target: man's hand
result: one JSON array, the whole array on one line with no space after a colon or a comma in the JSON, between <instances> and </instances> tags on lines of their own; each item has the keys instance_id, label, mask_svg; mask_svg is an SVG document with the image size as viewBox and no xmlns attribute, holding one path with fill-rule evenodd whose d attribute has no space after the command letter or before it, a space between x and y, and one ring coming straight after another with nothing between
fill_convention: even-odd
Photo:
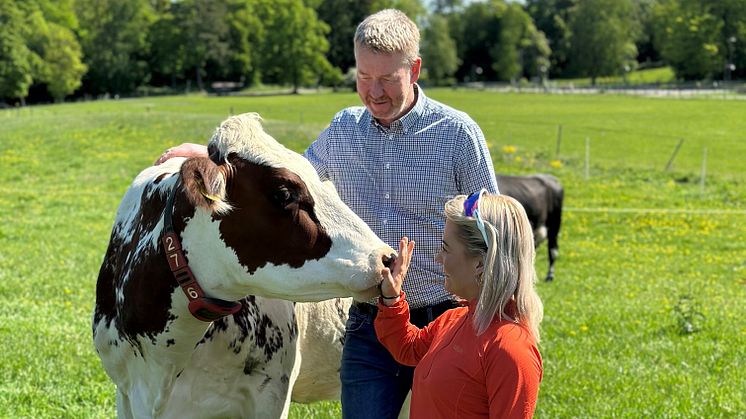
<instances>
[{"instance_id":1,"label":"man's hand","mask_svg":"<svg viewBox=\"0 0 746 419\"><path fill-rule=\"evenodd\" d=\"M173 157L193 157L198 156L207 157L208 155L206 146L192 143L183 143L175 147L167 149L154 163L154 165L158 165Z\"/></svg>"},{"instance_id":2,"label":"man's hand","mask_svg":"<svg viewBox=\"0 0 746 419\"><path fill-rule=\"evenodd\" d=\"M404 237L400 240L399 247L399 256L394 260L391 269L385 267L382 271L383 281L381 285L381 289L382 297L397 297L401 295L401 287L409 267L415 243L414 241L409 241L408 237ZM399 298L382 298L384 304L388 306L397 302Z\"/></svg>"}]
</instances>

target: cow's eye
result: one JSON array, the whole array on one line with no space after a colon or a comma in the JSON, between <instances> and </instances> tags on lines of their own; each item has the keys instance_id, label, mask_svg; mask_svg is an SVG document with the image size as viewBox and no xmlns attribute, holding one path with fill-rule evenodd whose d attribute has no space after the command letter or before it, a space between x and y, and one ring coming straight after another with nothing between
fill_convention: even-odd
<instances>
[{"instance_id":1,"label":"cow's eye","mask_svg":"<svg viewBox=\"0 0 746 419\"><path fill-rule=\"evenodd\" d=\"M296 197L295 193L286 186L282 186L273 192L271 198L272 202L281 207L285 207L295 201Z\"/></svg>"}]
</instances>

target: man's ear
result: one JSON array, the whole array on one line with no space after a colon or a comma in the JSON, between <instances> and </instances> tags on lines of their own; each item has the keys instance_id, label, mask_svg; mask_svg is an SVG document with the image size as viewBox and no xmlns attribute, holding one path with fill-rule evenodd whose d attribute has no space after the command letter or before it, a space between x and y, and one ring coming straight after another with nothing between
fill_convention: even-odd
<instances>
[{"instance_id":1,"label":"man's ear","mask_svg":"<svg viewBox=\"0 0 746 419\"><path fill-rule=\"evenodd\" d=\"M419 78L421 67L421 63L422 61L420 57L417 57L415 63L410 66L410 81L411 83L415 83Z\"/></svg>"}]
</instances>

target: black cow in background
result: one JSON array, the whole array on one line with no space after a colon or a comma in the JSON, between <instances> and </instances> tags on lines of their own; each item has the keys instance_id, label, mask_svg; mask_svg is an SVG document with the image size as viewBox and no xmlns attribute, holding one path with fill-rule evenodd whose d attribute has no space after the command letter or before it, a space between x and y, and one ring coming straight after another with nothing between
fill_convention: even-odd
<instances>
[{"instance_id":1,"label":"black cow in background","mask_svg":"<svg viewBox=\"0 0 746 419\"><path fill-rule=\"evenodd\" d=\"M545 281L551 281L554 277L554 263L558 255L558 236L560 228L564 191L558 179L552 175L542 174L528 176L508 176L498 175L497 180L500 193L513 197L523 205L534 232L534 239L536 249L546 238L548 242L549 269Z\"/></svg>"}]
</instances>

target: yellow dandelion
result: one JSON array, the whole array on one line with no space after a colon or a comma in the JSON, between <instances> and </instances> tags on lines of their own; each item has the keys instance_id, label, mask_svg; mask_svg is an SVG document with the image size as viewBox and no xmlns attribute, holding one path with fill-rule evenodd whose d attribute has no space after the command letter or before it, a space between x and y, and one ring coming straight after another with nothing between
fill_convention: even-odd
<instances>
[{"instance_id":1,"label":"yellow dandelion","mask_svg":"<svg viewBox=\"0 0 746 419\"><path fill-rule=\"evenodd\" d=\"M587 332L589 329L587 325L581 325L580 327L580 331L583 332Z\"/></svg>"},{"instance_id":2,"label":"yellow dandelion","mask_svg":"<svg viewBox=\"0 0 746 419\"><path fill-rule=\"evenodd\" d=\"M514 160L515 160L515 162L519 163L523 161L521 160L523 160L521 156L516 156Z\"/></svg>"},{"instance_id":3,"label":"yellow dandelion","mask_svg":"<svg viewBox=\"0 0 746 419\"><path fill-rule=\"evenodd\" d=\"M518 149L514 146L510 145L505 145L507 146L503 146L502 149L503 153L508 154L514 154L517 150Z\"/></svg>"},{"instance_id":4,"label":"yellow dandelion","mask_svg":"<svg viewBox=\"0 0 746 419\"><path fill-rule=\"evenodd\" d=\"M559 160L553 160L549 163L552 168L561 168L562 166L562 162Z\"/></svg>"}]
</instances>

